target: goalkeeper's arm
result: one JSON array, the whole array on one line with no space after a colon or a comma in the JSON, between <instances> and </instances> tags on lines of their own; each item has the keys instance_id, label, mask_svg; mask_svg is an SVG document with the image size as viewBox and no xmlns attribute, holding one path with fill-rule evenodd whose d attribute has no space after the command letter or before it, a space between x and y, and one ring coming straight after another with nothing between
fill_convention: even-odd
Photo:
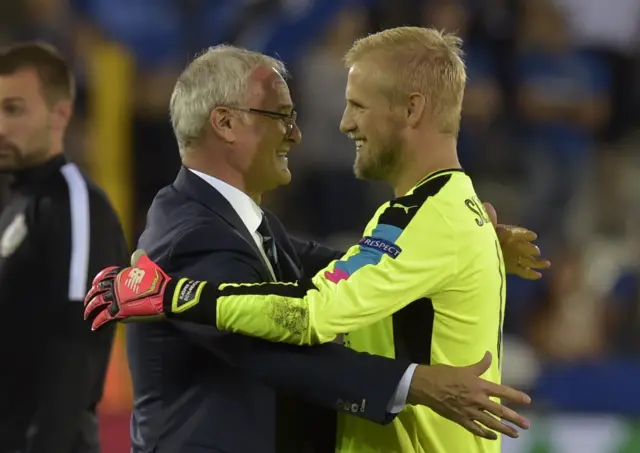
<instances>
[{"instance_id":1,"label":"goalkeeper's arm","mask_svg":"<svg viewBox=\"0 0 640 453\"><path fill-rule=\"evenodd\" d=\"M375 237L366 237L358 248L340 260L333 263L312 278L293 283L229 284L214 285L185 279L178 280L173 291L166 291L163 302L166 315L189 321L214 325L220 330L300 345L331 342L337 335L357 330L387 317L414 301L437 291L455 275L457 251L454 241L449 239L450 230L429 228L431 223L439 221L439 213L424 206L425 225L410 222L396 241ZM423 233L426 228L432 231L426 240Z\"/></svg>"},{"instance_id":2,"label":"goalkeeper's arm","mask_svg":"<svg viewBox=\"0 0 640 453\"><path fill-rule=\"evenodd\" d=\"M386 224L372 233L381 235L366 237L343 258L331 264L312 278L293 283L271 283L245 284L202 282L182 278L172 280L158 267L147 259L136 275L127 274L116 279L114 300L117 306L99 314L93 324L97 326L112 319L122 319L160 314L187 321L216 326L218 330L262 338L272 341L304 345L328 342L340 334L357 330L387 317L414 301L438 291L456 274L457 244L450 239L451 231L447 228L437 229L431 224L440 220L438 211L427 204L422 208L424 212L422 225L411 221L403 230ZM93 303L90 296L87 308L88 314L108 302L103 296ZM132 291L131 287L143 287L145 282L149 290ZM126 282L141 279L141 283L127 286ZM100 283L94 292L100 293ZM424 231L430 231L425 238Z\"/></svg>"}]
</instances>

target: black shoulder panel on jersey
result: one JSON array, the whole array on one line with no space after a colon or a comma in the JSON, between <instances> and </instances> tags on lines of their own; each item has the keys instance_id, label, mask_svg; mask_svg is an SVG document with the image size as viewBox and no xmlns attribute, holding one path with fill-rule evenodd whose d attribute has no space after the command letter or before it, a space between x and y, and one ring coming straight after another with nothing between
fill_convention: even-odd
<instances>
[{"instance_id":1,"label":"black shoulder panel on jersey","mask_svg":"<svg viewBox=\"0 0 640 453\"><path fill-rule=\"evenodd\" d=\"M379 224L391 225L401 229L405 229L420 208L426 201L429 197L434 196L448 183L451 178L451 173L443 173L441 176L436 173L427 179L426 182L422 183L410 194L395 199L391 201L389 206L383 211L378 220Z\"/></svg>"}]
</instances>

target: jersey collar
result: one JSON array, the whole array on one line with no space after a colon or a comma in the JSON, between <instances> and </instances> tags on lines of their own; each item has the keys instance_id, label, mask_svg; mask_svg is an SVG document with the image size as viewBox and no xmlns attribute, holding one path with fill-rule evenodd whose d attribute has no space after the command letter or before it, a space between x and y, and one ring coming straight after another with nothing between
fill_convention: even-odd
<instances>
[{"instance_id":1,"label":"jersey collar","mask_svg":"<svg viewBox=\"0 0 640 453\"><path fill-rule=\"evenodd\" d=\"M453 173L465 173L462 168L452 168L450 169L444 169L433 172L427 175L414 185L414 189L419 186L428 181L441 176Z\"/></svg>"},{"instance_id":2,"label":"jersey collar","mask_svg":"<svg viewBox=\"0 0 640 453\"><path fill-rule=\"evenodd\" d=\"M58 171L61 167L67 163L67 158L63 155L58 155L41 164L17 171L12 174L13 178L11 186L12 189L19 189L27 187L33 187L49 177L53 173Z\"/></svg>"}]
</instances>

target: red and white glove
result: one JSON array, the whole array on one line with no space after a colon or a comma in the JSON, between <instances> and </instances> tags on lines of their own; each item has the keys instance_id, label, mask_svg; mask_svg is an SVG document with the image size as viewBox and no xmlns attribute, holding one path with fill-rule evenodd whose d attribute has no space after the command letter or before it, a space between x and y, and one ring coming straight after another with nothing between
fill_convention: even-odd
<instances>
[{"instance_id":1,"label":"red and white glove","mask_svg":"<svg viewBox=\"0 0 640 453\"><path fill-rule=\"evenodd\" d=\"M84 301L85 308L84 319L92 318L92 330L96 330L104 325L115 321L127 319L132 321L151 320L156 320L164 316L163 300L164 294L171 279L167 274L141 251L136 251L132 257L132 267L123 268L112 266L101 271L93 280L92 286Z\"/></svg>"}]
</instances>

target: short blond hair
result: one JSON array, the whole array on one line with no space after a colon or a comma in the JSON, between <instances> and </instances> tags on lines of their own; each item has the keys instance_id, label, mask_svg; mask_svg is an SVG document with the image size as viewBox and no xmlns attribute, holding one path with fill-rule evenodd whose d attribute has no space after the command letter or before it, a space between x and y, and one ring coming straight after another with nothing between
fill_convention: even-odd
<instances>
[{"instance_id":1,"label":"short blond hair","mask_svg":"<svg viewBox=\"0 0 640 453\"><path fill-rule=\"evenodd\" d=\"M345 64L349 68L359 61L371 58L383 65L383 74L389 77L388 84L388 93L391 101L395 102L405 99L411 92L419 92L424 95L437 121L440 132L457 135L459 131L463 97L466 81L466 72L461 49L462 40L455 35L432 29L417 27L399 27L382 31L357 40L345 56Z\"/></svg>"},{"instance_id":2,"label":"short blond hair","mask_svg":"<svg viewBox=\"0 0 640 453\"><path fill-rule=\"evenodd\" d=\"M281 61L260 53L229 45L218 45L207 49L194 59L186 68L178 78L171 96L170 105L170 113L172 125L182 157L200 137L211 113L216 106L238 106L244 102L248 95L248 79L253 70L259 67L271 67L286 78L286 68Z\"/></svg>"}]
</instances>

